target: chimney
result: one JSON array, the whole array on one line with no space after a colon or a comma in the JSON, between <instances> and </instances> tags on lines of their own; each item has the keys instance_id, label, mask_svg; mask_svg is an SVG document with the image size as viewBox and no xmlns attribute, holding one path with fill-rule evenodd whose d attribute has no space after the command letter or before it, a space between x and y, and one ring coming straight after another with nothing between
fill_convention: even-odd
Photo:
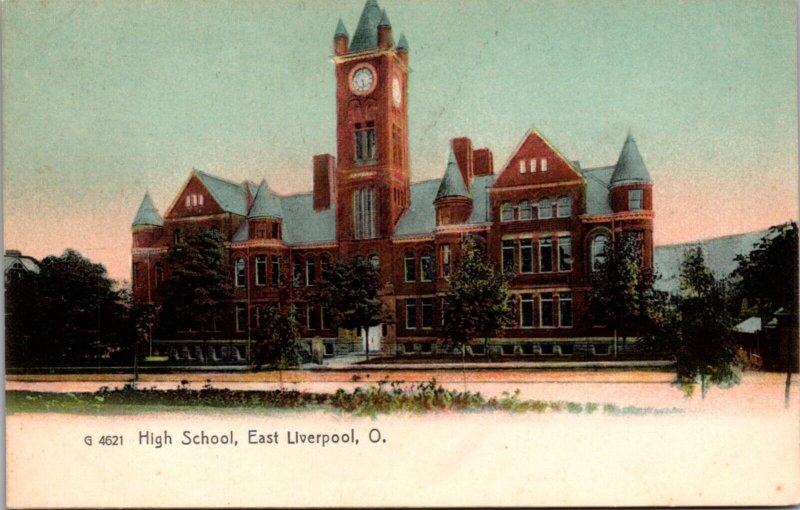
<instances>
[{"instance_id":1,"label":"chimney","mask_svg":"<svg viewBox=\"0 0 800 510\"><path fill-rule=\"evenodd\" d=\"M465 182L468 188L471 187L472 179L474 174L473 167L473 153L471 140L466 137L459 137L461 138L456 138L451 141L451 146L454 153Z\"/></svg>"},{"instance_id":2,"label":"chimney","mask_svg":"<svg viewBox=\"0 0 800 510\"><path fill-rule=\"evenodd\" d=\"M474 176L492 175L494 173L493 166L493 156L491 150L487 148L476 149L473 153L474 169Z\"/></svg>"},{"instance_id":3,"label":"chimney","mask_svg":"<svg viewBox=\"0 0 800 510\"><path fill-rule=\"evenodd\" d=\"M313 156L313 205L315 211L328 210L335 202L335 169L336 165L334 156L327 154Z\"/></svg>"}]
</instances>

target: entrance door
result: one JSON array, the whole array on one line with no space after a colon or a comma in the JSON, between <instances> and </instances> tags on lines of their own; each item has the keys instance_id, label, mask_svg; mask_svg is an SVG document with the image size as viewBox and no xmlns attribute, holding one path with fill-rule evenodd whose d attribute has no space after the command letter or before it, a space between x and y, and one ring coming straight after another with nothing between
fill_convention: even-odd
<instances>
[{"instance_id":1,"label":"entrance door","mask_svg":"<svg viewBox=\"0 0 800 510\"><path fill-rule=\"evenodd\" d=\"M381 334L382 330L381 325L368 328L365 332L362 332L362 341L364 346L369 346L369 352L374 353L379 352L381 348Z\"/></svg>"}]
</instances>

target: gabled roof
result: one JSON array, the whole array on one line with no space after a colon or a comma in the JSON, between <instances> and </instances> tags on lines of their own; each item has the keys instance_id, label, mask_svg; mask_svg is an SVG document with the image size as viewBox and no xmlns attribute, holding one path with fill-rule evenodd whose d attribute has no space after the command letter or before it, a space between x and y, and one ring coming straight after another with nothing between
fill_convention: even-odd
<instances>
[{"instance_id":1,"label":"gabled roof","mask_svg":"<svg viewBox=\"0 0 800 510\"><path fill-rule=\"evenodd\" d=\"M380 22L383 17L383 13L378 5L377 0L367 0L359 20L359 22L349 47L350 53L365 51L377 48L377 28Z\"/></svg>"},{"instance_id":2,"label":"gabled roof","mask_svg":"<svg viewBox=\"0 0 800 510\"><path fill-rule=\"evenodd\" d=\"M246 189L247 183L237 184L211 175L199 170L194 169L194 173L206 188L216 202L224 211L236 214L242 216L247 216L248 210L248 205L246 195Z\"/></svg>"},{"instance_id":3,"label":"gabled roof","mask_svg":"<svg viewBox=\"0 0 800 510\"><path fill-rule=\"evenodd\" d=\"M24 255L18 252L14 254L8 253L12 251L10 250L6 252L4 259L4 273L6 273L10 270L15 269L20 269L38 274L40 271L38 261L32 257Z\"/></svg>"},{"instance_id":4,"label":"gabled roof","mask_svg":"<svg viewBox=\"0 0 800 510\"><path fill-rule=\"evenodd\" d=\"M334 37L342 35L346 37L349 37L349 35L341 18L338 21Z\"/></svg>"},{"instance_id":5,"label":"gabled roof","mask_svg":"<svg viewBox=\"0 0 800 510\"><path fill-rule=\"evenodd\" d=\"M458 196L470 198L470 196L466 186L454 153L451 149L448 161L447 167L438 189L435 200L450 197Z\"/></svg>"},{"instance_id":6,"label":"gabled roof","mask_svg":"<svg viewBox=\"0 0 800 510\"><path fill-rule=\"evenodd\" d=\"M149 194L150 193L145 193L141 203L131 226L163 226L163 220L156 208Z\"/></svg>"},{"instance_id":7,"label":"gabled roof","mask_svg":"<svg viewBox=\"0 0 800 510\"><path fill-rule=\"evenodd\" d=\"M248 219L259 218L271 218L282 219L283 215L280 201L272 192L267 185L266 181L262 180L255 194L254 202L248 214Z\"/></svg>"},{"instance_id":8,"label":"gabled roof","mask_svg":"<svg viewBox=\"0 0 800 510\"><path fill-rule=\"evenodd\" d=\"M625 141L613 174L611 181L611 186L635 182L652 182L639 151L633 136L629 133Z\"/></svg>"}]
</instances>

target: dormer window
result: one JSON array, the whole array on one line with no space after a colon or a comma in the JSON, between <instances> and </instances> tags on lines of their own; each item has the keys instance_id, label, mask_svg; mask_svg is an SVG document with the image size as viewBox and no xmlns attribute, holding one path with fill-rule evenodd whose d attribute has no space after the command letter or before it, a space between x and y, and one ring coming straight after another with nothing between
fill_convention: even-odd
<instances>
[{"instance_id":1,"label":"dormer window","mask_svg":"<svg viewBox=\"0 0 800 510\"><path fill-rule=\"evenodd\" d=\"M188 209L190 207L203 206L203 194L192 194L186 196L185 201L185 205Z\"/></svg>"},{"instance_id":2,"label":"dormer window","mask_svg":"<svg viewBox=\"0 0 800 510\"><path fill-rule=\"evenodd\" d=\"M637 211L642 209L643 197L643 190L639 189L628 190L628 209L631 211Z\"/></svg>"}]
</instances>

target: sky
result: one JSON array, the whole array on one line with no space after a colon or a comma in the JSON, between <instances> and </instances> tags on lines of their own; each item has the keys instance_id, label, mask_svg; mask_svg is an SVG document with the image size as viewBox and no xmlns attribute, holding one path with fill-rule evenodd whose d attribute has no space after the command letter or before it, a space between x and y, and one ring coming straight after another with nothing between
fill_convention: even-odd
<instances>
[{"instance_id":1,"label":"sky","mask_svg":"<svg viewBox=\"0 0 800 510\"><path fill-rule=\"evenodd\" d=\"M409 138L412 182L443 176L450 138L469 135L475 146L492 148L497 172L531 126L540 130L565 156L585 167L614 165L628 131L632 131L654 183L655 241L657 245L758 230L798 217L796 14L795 1L679 0L460 0L384 0L396 41L403 32L410 43ZM116 0L4 1L3 7L3 190L4 246L40 258L72 248L107 267L112 278L129 279L131 222L146 190L163 215L194 167L234 181L265 179L278 194L311 190L312 155L335 151L335 91L332 38L340 16L352 36L365 0L209 1Z\"/></svg>"}]
</instances>

